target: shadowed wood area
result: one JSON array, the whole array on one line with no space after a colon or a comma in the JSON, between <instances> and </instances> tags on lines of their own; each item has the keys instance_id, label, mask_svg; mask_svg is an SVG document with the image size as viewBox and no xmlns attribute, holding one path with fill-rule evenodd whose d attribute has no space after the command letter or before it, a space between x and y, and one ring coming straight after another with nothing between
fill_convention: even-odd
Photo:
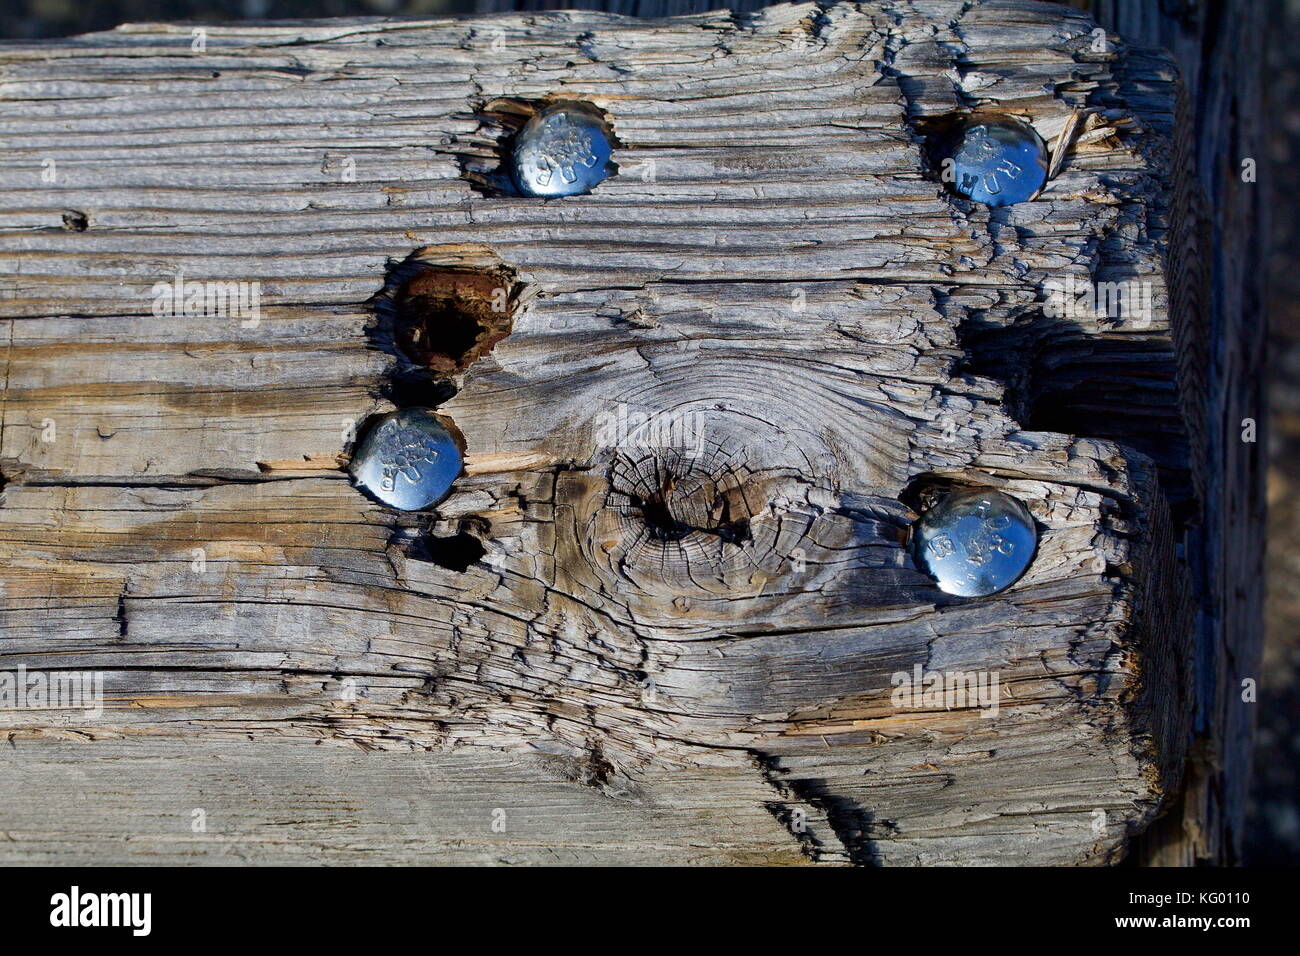
<instances>
[{"instance_id":1,"label":"shadowed wood area","mask_svg":"<svg viewBox=\"0 0 1300 956\"><path fill-rule=\"evenodd\" d=\"M1207 420L1205 276L1177 74L1168 56L1098 36L1088 15L1048 3L786 5L651 21L578 11L424 21L368 20L221 26L133 25L71 41L0 45L0 302L5 348L0 470L0 668L102 673L104 710L1 709L0 858L8 862L1114 863L1180 794L1198 700L1194 669L1199 592L1185 552L1212 470ZM1001 489L1026 504L1040 531L1034 562L1012 589L982 600L948 597L917 569L907 542L921 495L945 484ZM994 210L953 197L924 164L926 122L976 108L1029 119L1062 162L1037 200ZM396 513L351 486L347 461L374 415L433 404L464 440L467 469L435 512ZM589 195L543 202L491 189L517 118L558 99L592 103L612 124L617 172ZM1066 281L1140 285L1153 307L1143 316L1045 309L1052 287ZM901 699L897 689L919 672L996 676L996 701Z\"/></svg>"}]
</instances>

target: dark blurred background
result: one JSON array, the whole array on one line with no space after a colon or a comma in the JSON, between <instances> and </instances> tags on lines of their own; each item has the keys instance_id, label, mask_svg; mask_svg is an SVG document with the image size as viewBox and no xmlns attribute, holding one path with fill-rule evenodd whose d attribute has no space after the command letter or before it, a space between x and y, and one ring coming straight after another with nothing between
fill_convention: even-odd
<instances>
[{"instance_id":1,"label":"dark blurred background","mask_svg":"<svg viewBox=\"0 0 1300 956\"><path fill-rule=\"evenodd\" d=\"M1266 631L1252 796L1248 810L1246 860L1255 864L1300 865L1300 502L1300 381L1300 202L1300 180L1295 163L1300 155L1300 50L1294 41L1300 36L1300 0L1277 0L1273 4L1277 27L1269 35L1264 87L1269 130L1266 180L1270 188L1273 211L1268 297L1270 400L1268 494L1269 523Z\"/></svg>"},{"instance_id":2,"label":"dark blurred background","mask_svg":"<svg viewBox=\"0 0 1300 956\"><path fill-rule=\"evenodd\" d=\"M1267 630L1260 687L1254 776L1245 836L1245 864L1300 866L1300 263L1296 254L1300 241L1300 181L1295 160L1300 154L1300 44L1300 0L1243 0L1269 5L1268 55L1259 67L1263 71L1268 155L1261 164L1259 183L1270 191L1272 248L1268 293L1271 420L1261 431L1267 436L1269 512ZM486 13L526 6L532 9L601 8L637 15L659 16L724 7L752 9L762 4L756 0L702 2L698 0L315 0L99 0L1 0L0 38L22 39L60 36L111 29L122 22L159 21L217 22L244 19L293 19L338 16L420 16ZM1194 4L1197 0L1170 0L1172 5Z\"/></svg>"}]
</instances>

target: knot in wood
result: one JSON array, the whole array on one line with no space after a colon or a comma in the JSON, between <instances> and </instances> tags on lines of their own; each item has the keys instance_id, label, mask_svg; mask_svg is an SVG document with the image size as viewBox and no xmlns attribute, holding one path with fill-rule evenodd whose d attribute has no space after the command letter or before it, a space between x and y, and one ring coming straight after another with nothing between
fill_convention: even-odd
<instances>
[{"instance_id":1,"label":"knot in wood","mask_svg":"<svg viewBox=\"0 0 1300 956\"><path fill-rule=\"evenodd\" d=\"M760 463L747 455L742 443L705 443L698 449L649 449L619 450L612 455L605 498L591 522L587 548L594 563L623 590L630 584L645 594L750 594L758 582L778 578L820 511L815 483L793 464Z\"/></svg>"}]
</instances>

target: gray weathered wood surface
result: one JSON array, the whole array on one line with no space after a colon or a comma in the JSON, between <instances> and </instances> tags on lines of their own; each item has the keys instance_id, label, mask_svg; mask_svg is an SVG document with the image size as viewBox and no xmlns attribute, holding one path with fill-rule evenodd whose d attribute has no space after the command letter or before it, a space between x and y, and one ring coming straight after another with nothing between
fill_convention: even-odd
<instances>
[{"instance_id":1,"label":"gray weathered wood surface","mask_svg":"<svg viewBox=\"0 0 1300 956\"><path fill-rule=\"evenodd\" d=\"M1195 175L1189 182L1199 245L1194 253L1206 275L1203 308L1205 350L1202 368L1207 443L1202 503L1188 529L1186 548L1198 592L1195 711L1185 791L1178 803L1140 842L1138 859L1163 866L1238 861L1252 751L1254 703L1243 700L1245 681L1258 682L1263 635L1265 507L1265 361L1264 354L1266 245L1270 187L1262 130L1270 120L1261 91L1265 38L1274 27L1266 2L1169 4L1153 0L1094 0L1088 3L1101 23L1132 41L1168 49L1180 72L1186 99L1186 149L1196 154ZM1241 441L1247 419L1257 426L1255 442ZM1259 165L1253 177L1242 175L1245 163Z\"/></svg>"},{"instance_id":2,"label":"gray weathered wood surface","mask_svg":"<svg viewBox=\"0 0 1300 956\"><path fill-rule=\"evenodd\" d=\"M188 26L136 25L68 42L0 45L0 297L6 348L0 463L0 667L104 672L108 708L96 721L72 711L1 711L0 858L12 862L329 861L1095 863L1117 861L1179 790L1195 708L1193 579L1177 555L1207 474L1202 273L1188 244L1190 157L1177 147L1177 82L1167 56L1110 42L1099 52L1087 16L1045 3L798 5L649 22L581 12L427 21L356 21L212 27L197 53ZM458 392L440 407L465 435L469 472L432 520L389 512L352 489L344 471L356 424L387 408L401 367L373 305L389 264L409 258L436 268L505 270L516 282L511 334L453 379ZM971 602L946 599L917 572L905 548L909 489L928 476L1003 488L1025 501L1044 530L1031 572L1003 596ZM925 174L910 122L972 105L1019 113L1052 143L1078 108L1091 111L1063 169L1037 201L996 211L955 202ZM464 176L492 168L504 101L588 99L612 117L620 172L591 195L552 203L483 194ZM1043 283L1068 277L1150 282L1158 308L1149 322L1043 317ZM891 676L915 666L1000 673L1000 712L894 708ZM151 314L152 287L181 271L189 280L261 282L261 321ZM706 446L695 456L609 446L597 434L618 406L702 422ZM675 478L669 508L703 526L720 496L751 522L740 543L700 529L678 542L653 539L636 501L662 491ZM431 541L472 534L487 552L461 572L428 559Z\"/></svg>"}]
</instances>

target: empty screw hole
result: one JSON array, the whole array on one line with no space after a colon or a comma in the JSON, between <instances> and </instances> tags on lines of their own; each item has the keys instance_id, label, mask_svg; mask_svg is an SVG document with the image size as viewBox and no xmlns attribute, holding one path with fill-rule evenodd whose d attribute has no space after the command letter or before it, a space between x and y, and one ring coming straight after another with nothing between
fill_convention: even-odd
<instances>
[{"instance_id":1,"label":"empty screw hole","mask_svg":"<svg viewBox=\"0 0 1300 956\"><path fill-rule=\"evenodd\" d=\"M387 339L414 369L436 377L458 374L489 351L510 333L518 285L506 270L477 270L442 268L409 261L396 268L375 304L380 320L377 339Z\"/></svg>"},{"instance_id":2,"label":"empty screw hole","mask_svg":"<svg viewBox=\"0 0 1300 956\"><path fill-rule=\"evenodd\" d=\"M453 572L462 573L485 556L486 549L480 540L473 535L463 531L453 535L440 537L431 535L419 537L412 547L411 557L430 562Z\"/></svg>"},{"instance_id":3,"label":"empty screw hole","mask_svg":"<svg viewBox=\"0 0 1300 956\"><path fill-rule=\"evenodd\" d=\"M453 370L485 335L490 331L470 314L452 307L440 300L423 296L409 298L399 308L404 321L398 332L398 343L415 363L439 370Z\"/></svg>"}]
</instances>

